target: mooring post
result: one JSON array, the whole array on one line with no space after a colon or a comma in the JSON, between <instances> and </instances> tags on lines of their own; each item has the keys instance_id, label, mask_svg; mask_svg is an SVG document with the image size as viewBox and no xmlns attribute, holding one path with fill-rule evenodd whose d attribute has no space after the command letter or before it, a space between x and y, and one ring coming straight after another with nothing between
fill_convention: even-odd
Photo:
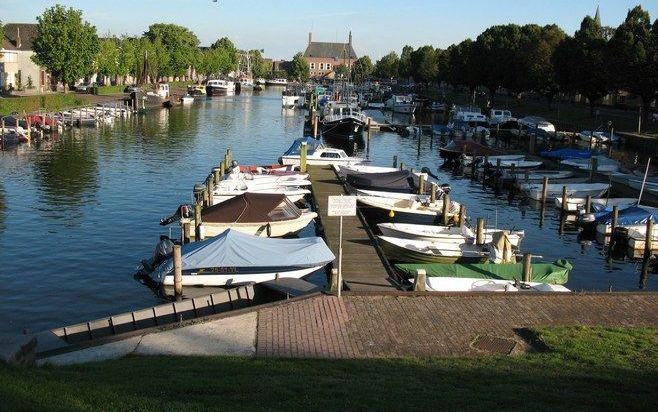
<instances>
[{"instance_id":1,"label":"mooring post","mask_svg":"<svg viewBox=\"0 0 658 412\"><path fill-rule=\"evenodd\" d=\"M330 281L330 292L335 293L337 293L338 289L338 269L333 269L331 270Z\"/></svg>"},{"instance_id":2,"label":"mooring post","mask_svg":"<svg viewBox=\"0 0 658 412\"><path fill-rule=\"evenodd\" d=\"M207 207L209 207L213 205L213 195L214 185L213 181L215 175L211 174L207 177L206 181L207 185L206 190L208 195L207 196Z\"/></svg>"},{"instance_id":3,"label":"mooring post","mask_svg":"<svg viewBox=\"0 0 658 412\"><path fill-rule=\"evenodd\" d=\"M416 291L426 291L426 270L424 269L417 269L416 273L414 277L414 286L413 290Z\"/></svg>"},{"instance_id":4,"label":"mooring post","mask_svg":"<svg viewBox=\"0 0 658 412\"><path fill-rule=\"evenodd\" d=\"M437 193L438 189L438 185L436 183L432 182L431 185L431 187L430 204L434 205L435 203L436 205Z\"/></svg>"},{"instance_id":5,"label":"mooring post","mask_svg":"<svg viewBox=\"0 0 658 412\"><path fill-rule=\"evenodd\" d=\"M592 200L592 196L591 195L587 195L586 200L585 209L585 213L591 213Z\"/></svg>"},{"instance_id":6,"label":"mooring post","mask_svg":"<svg viewBox=\"0 0 658 412\"><path fill-rule=\"evenodd\" d=\"M425 175L424 173L420 173L419 178L418 193L420 194L424 194L425 192Z\"/></svg>"},{"instance_id":7,"label":"mooring post","mask_svg":"<svg viewBox=\"0 0 658 412\"><path fill-rule=\"evenodd\" d=\"M567 208L567 186L565 185L563 185L562 190L562 195L561 202L562 200L561 209L562 213L566 213L568 209Z\"/></svg>"},{"instance_id":8,"label":"mooring post","mask_svg":"<svg viewBox=\"0 0 658 412\"><path fill-rule=\"evenodd\" d=\"M220 164L219 168L220 170L220 179L224 176L226 168L226 165L224 161L221 161Z\"/></svg>"},{"instance_id":9,"label":"mooring post","mask_svg":"<svg viewBox=\"0 0 658 412\"><path fill-rule=\"evenodd\" d=\"M612 236L617 226L618 220L619 209L617 205L615 205L614 207L613 205L611 224L611 231L610 235Z\"/></svg>"},{"instance_id":10,"label":"mooring post","mask_svg":"<svg viewBox=\"0 0 658 412\"><path fill-rule=\"evenodd\" d=\"M530 282L532 279L532 264L531 266L532 254L530 253L524 253L523 258L523 279L522 277L523 282Z\"/></svg>"},{"instance_id":11,"label":"mooring post","mask_svg":"<svg viewBox=\"0 0 658 412\"><path fill-rule=\"evenodd\" d=\"M214 180L213 183L216 185L220 183L221 179L221 169L220 167L216 167L212 169L212 172Z\"/></svg>"},{"instance_id":12,"label":"mooring post","mask_svg":"<svg viewBox=\"0 0 658 412\"><path fill-rule=\"evenodd\" d=\"M209 200L210 194L208 190L206 185L202 185L204 186L202 194L203 201L202 205L204 209L205 208L209 207Z\"/></svg>"},{"instance_id":13,"label":"mooring post","mask_svg":"<svg viewBox=\"0 0 658 412\"><path fill-rule=\"evenodd\" d=\"M391 167L396 168L397 168L398 159L397 155L394 155L393 158L393 166ZM4 124L4 119L3 121L3 126ZM3 127L4 129L4 126Z\"/></svg>"},{"instance_id":14,"label":"mooring post","mask_svg":"<svg viewBox=\"0 0 658 412\"><path fill-rule=\"evenodd\" d=\"M404 162L400 162L400 170L405 170L405 166Z\"/></svg>"},{"instance_id":15,"label":"mooring post","mask_svg":"<svg viewBox=\"0 0 658 412\"><path fill-rule=\"evenodd\" d=\"M200 203L195 203L194 207L195 207L194 213L195 225L195 241L200 241L201 233L202 218L201 214L202 210L202 207Z\"/></svg>"},{"instance_id":16,"label":"mooring post","mask_svg":"<svg viewBox=\"0 0 658 412\"><path fill-rule=\"evenodd\" d=\"M318 131L319 116L315 115L313 115L313 137L317 139Z\"/></svg>"},{"instance_id":17,"label":"mooring post","mask_svg":"<svg viewBox=\"0 0 658 412\"><path fill-rule=\"evenodd\" d=\"M306 173L307 169L307 157L308 147L306 142L301 143L300 156L300 172L305 173Z\"/></svg>"},{"instance_id":18,"label":"mooring post","mask_svg":"<svg viewBox=\"0 0 658 412\"><path fill-rule=\"evenodd\" d=\"M648 277L651 257L652 256L653 224L653 219L651 218L647 219L646 229L645 242L642 265L642 269L641 274L639 287L643 289L646 285Z\"/></svg>"},{"instance_id":19,"label":"mooring post","mask_svg":"<svg viewBox=\"0 0 658 412\"><path fill-rule=\"evenodd\" d=\"M445 193L444 192L443 199L443 207L442 212L443 216L442 217L444 226L447 226L449 222L450 199L450 198L449 194Z\"/></svg>"},{"instance_id":20,"label":"mooring post","mask_svg":"<svg viewBox=\"0 0 658 412\"><path fill-rule=\"evenodd\" d=\"M32 142L31 135L31 123L29 117L26 116L27 132L27 134L28 144Z\"/></svg>"},{"instance_id":21,"label":"mooring post","mask_svg":"<svg viewBox=\"0 0 658 412\"><path fill-rule=\"evenodd\" d=\"M543 205L546 201L548 189L548 177L544 175L542 189L541 202Z\"/></svg>"},{"instance_id":22,"label":"mooring post","mask_svg":"<svg viewBox=\"0 0 658 412\"><path fill-rule=\"evenodd\" d=\"M459 226L462 227L465 225L466 210L466 206L464 204L460 204L459 213Z\"/></svg>"},{"instance_id":23,"label":"mooring post","mask_svg":"<svg viewBox=\"0 0 658 412\"><path fill-rule=\"evenodd\" d=\"M595 180L598 168L598 159L596 156L592 156L591 158L591 162L590 181L592 182Z\"/></svg>"},{"instance_id":24,"label":"mooring post","mask_svg":"<svg viewBox=\"0 0 658 412\"><path fill-rule=\"evenodd\" d=\"M191 224L188 220L188 222L183 223L183 231L182 244L185 244L190 243L191 231Z\"/></svg>"},{"instance_id":25,"label":"mooring post","mask_svg":"<svg viewBox=\"0 0 658 412\"><path fill-rule=\"evenodd\" d=\"M174 277L174 294L177 301L180 301L182 298L182 293L183 289L182 284L182 260L181 245L173 245L173 255Z\"/></svg>"},{"instance_id":26,"label":"mooring post","mask_svg":"<svg viewBox=\"0 0 658 412\"><path fill-rule=\"evenodd\" d=\"M232 149L230 148L229 147L226 151L227 159L228 159L227 163L227 167L231 167L230 166L233 160L232 153Z\"/></svg>"},{"instance_id":27,"label":"mooring post","mask_svg":"<svg viewBox=\"0 0 658 412\"><path fill-rule=\"evenodd\" d=\"M371 120L372 120L369 116L367 126L368 128L367 133L367 137L368 141L370 140L371 136Z\"/></svg>"},{"instance_id":28,"label":"mooring post","mask_svg":"<svg viewBox=\"0 0 658 412\"><path fill-rule=\"evenodd\" d=\"M476 244L479 245L483 245L485 240L484 227L484 219L480 217L477 218L476 229Z\"/></svg>"}]
</instances>

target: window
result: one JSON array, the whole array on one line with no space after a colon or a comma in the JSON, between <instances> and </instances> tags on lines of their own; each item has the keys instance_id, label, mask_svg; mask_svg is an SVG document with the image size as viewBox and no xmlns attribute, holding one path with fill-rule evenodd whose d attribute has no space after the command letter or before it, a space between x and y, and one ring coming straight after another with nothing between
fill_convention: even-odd
<instances>
[{"instance_id":1,"label":"window","mask_svg":"<svg viewBox=\"0 0 658 412\"><path fill-rule=\"evenodd\" d=\"M326 68L329 70L331 70L332 66L331 64L327 63Z\"/></svg>"},{"instance_id":2,"label":"window","mask_svg":"<svg viewBox=\"0 0 658 412\"><path fill-rule=\"evenodd\" d=\"M338 153L329 152L325 152L321 154L321 158L338 158L340 157Z\"/></svg>"},{"instance_id":3,"label":"window","mask_svg":"<svg viewBox=\"0 0 658 412\"><path fill-rule=\"evenodd\" d=\"M310 68L311 70L315 69L315 63L311 62L313 63L310 63Z\"/></svg>"},{"instance_id":4,"label":"window","mask_svg":"<svg viewBox=\"0 0 658 412\"><path fill-rule=\"evenodd\" d=\"M322 70L324 69L324 63L320 63L319 65L319 69Z\"/></svg>"}]
</instances>

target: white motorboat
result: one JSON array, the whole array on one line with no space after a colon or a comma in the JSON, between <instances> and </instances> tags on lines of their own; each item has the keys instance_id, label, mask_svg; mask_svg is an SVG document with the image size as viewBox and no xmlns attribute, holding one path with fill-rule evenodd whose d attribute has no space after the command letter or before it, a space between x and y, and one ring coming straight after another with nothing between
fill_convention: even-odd
<instances>
[{"instance_id":1,"label":"white motorboat","mask_svg":"<svg viewBox=\"0 0 658 412\"><path fill-rule=\"evenodd\" d=\"M561 197L563 187L567 186L567 196L580 198L590 196L594 198L602 196L605 192L609 190L610 185L606 183L567 183L559 184L547 184L547 198ZM530 198L536 200L541 200L542 196L543 184L529 183L525 183L518 186Z\"/></svg>"},{"instance_id":2,"label":"white motorboat","mask_svg":"<svg viewBox=\"0 0 658 412\"><path fill-rule=\"evenodd\" d=\"M469 278L447 277L426 277L426 289L430 291L453 292L570 292L570 290L562 285L536 282L520 282L498 279L485 279Z\"/></svg>"},{"instance_id":3,"label":"white motorboat","mask_svg":"<svg viewBox=\"0 0 658 412\"><path fill-rule=\"evenodd\" d=\"M565 179L573 177L573 172L568 170L526 170L516 171L513 175L510 169L508 169L503 172L503 178L508 180L515 179L520 183L527 182L543 182L544 177L548 177L551 181L555 181L557 179Z\"/></svg>"},{"instance_id":4,"label":"white motorboat","mask_svg":"<svg viewBox=\"0 0 658 412\"><path fill-rule=\"evenodd\" d=\"M484 251L482 246L470 244L462 244L456 247L438 242L430 242L422 240L405 239L386 236L378 236L378 241L384 253L389 260L400 262L427 263L481 263L487 260L488 254Z\"/></svg>"},{"instance_id":5,"label":"white motorboat","mask_svg":"<svg viewBox=\"0 0 658 412\"><path fill-rule=\"evenodd\" d=\"M588 159L572 159L562 160L560 163L567 166L575 167L582 170L588 170L588 171L592 169L592 159L597 158L597 171L604 172L617 172L620 166L618 162L614 160L604 156L593 156Z\"/></svg>"},{"instance_id":6,"label":"white motorboat","mask_svg":"<svg viewBox=\"0 0 658 412\"><path fill-rule=\"evenodd\" d=\"M266 79L262 78L257 78L255 82L258 85L265 85L266 83Z\"/></svg>"},{"instance_id":7,"label":"white motorboat","mask_svg":"<svg viewBox=\"0 0 658 412\"><path fill-rule=\"evenodd\" d=\"M223 180L242 180L246 182L252 182L259 185L264 184L273 185L302 186L310 184L309 179L309 173L271 174L259 174L244 172L239 173L231 173L224 175Z\"/></svg>"},{"instance_id":8,"label":"white motorboat","mask_svg":"<svg viewBox=\"0 0 658 412\"><path fill-rule=\"evenodd\" d=\"M395 193L395 195L405 195L410 197L405 199L399 199L391 197L371 196L367 196L357 195L357 201L364 205L390 212L430 216L440 216L443 212L443 206L442 202L438 201L434 204L418 200L430 199L419 195L399 193ZM454 201L451 201L448 214L453 217L459 213L460 204Z\"/></svg>"},{"instance_id":9,"label":"white motorboat","mask_svg":"<svg viewBox=\"0 0 658 412\"><path fill-rule=\"evenodd\" d=\"M255 84L254 83L251 79L247 78L243 78L239 80L239 82L241 90L249 90L253 89Z\"/></svg>"},{"instance_id":10,"label":"white motorboat","mask_svg":"<svg viewBox=\"0 0 658 412\"><path fill-rule=\"evenodd\" d=\"M182 104L186 105L189 104L193 103L194 99L194 97L190 95L187 94L183 96L182 95L181 100Z\"/></svg>"},{"instance_id":11,"label":"white motorboat","mask_svg":"<svg viewBox=\"0 0 658 412\"><path fill-rule=\"evenodd\" d=\"M236 190L241 190L250 191L253 189L272 188L281 187L296 187L311 186L311 181L304 179L287 179L283 176L270 176L259 179L242 179L238 178L221 180L214 188L215 191Z\"/></svg>"},{"instance_id":12,"label":"white motorboat","mask_svg":"<svg viewBox=\"0 0 658 412\"><path fill-rule=\"evenodd\" d=\"M633 205L623 209L619 209L618 214L617 227L622 227L636 232L642 235L646 234L646 220L651 219L658 224L658 208L650 207L642 205ZM584 215L591 221L591 216L599 216L595 218L596 228L596 233L600 235L610 235L612 232L612 211L607 213L595 215ZM658 225L654 225L654 234L658 235Z\"/></svg>"},{"instance_id":13,"label":"white motorboat","mask_svg":"<svg viewBox=\"0 0 658 412\"><path fill-rule=\"evenodd\" d=\"M416 108L413 102L413 97L409 95L394 95L385 102L385 107L390 110L396 113L413 114Z\"/></svg>"},{"instance_id":14,"label":"white motorboat","mask_svg":"<svg viewBox=\"0 0 658 412\"><path fill-rule=\"evenodd\" d=\"M489 126L495 126L507 122L512 121L516 121L516 118L512 116L511 111L502 109L491 109L488 120Z\"/></svg>"},{"instance_id":15,"label":"white motorboat","mask_svg":"<svg viewBox=\"0 0 658 412\"><path fill-rule=\"evenodd\" d=\"M613 209L611 207L617 206L621 209L637 204L637 198L592 198L591 203L593 207ZM567 202L566 211L572 212L583 211L586 205L586 198L567 198ZM558 209L562 209L562 200L561 195L555 198L555 205Z\"/></svg>"},{"instance_id":16,"label":"white motorboat","mask_svg":"<svg viewBox=\"0 0 658 412\"><path fill-rule=\"evenodd\" d=\"M300 209L283 194L268 194L247 192L221 203L203 209L201 216L204 237L216 236L228 229L233 229L246 234L264 237L277 237L295 234L307 226L318 214L307 209ZM181 224L193 221L193 215L180 220Z\"/></svg>"},{"instance_id":17,"label":"white motorboat","mask_svg":"<svg viewBox=\"0 0 658 412\"><path fill-rule=\"evenodd\" d=\"M327 148L323 146L307 152L307 165L343 165L369 163L370 160L363 158L355 157L351 157L346 154L344 150L332 148ZM292 154L288 155L284 154L279 160L282 165L291 165L300 166L300 154Z\"/></svg>"},{"instance_id":18,"label":"white motorboat","mask_svg":"<svg viewBox=\"0 0 658 412\"><path fill-rule=\"evenodd\" d=\"M233 94L235 91L235 86L234 82L228 80L218 79L211 79L206 82L206 92L208 96L221 95Z\"/></svg>"},{"instance_id":19,"label":"white motorboat","mask_svg":"<svg viewBox=\"0 0 658 412\"><path fill-rule=\"evenodd\" d=\"M658 196L658 178L648 178L644 184L644 192L652 194ZM628 185L635 189L640 190L642 187L643 180L641 179L638 180L634 179L628 179Z\"/></svg>"},{"instance_id":20,"label":"white motorboat","mask_svg":"<svg viewBox=\"0 0 658 412\"><path fill-rule=\"evenodd\" d=\"M398 223L381 223L377 225L383 236L431 241L439 241L447 243L454 243L458 244L465 243L474 243L476 235L471 229L465 226L449 226L425 225ZM524 231L518 231L495 229L487 228L484 233L484 243L492 242L494 233L502 232L506 233L508 238L513 246L518 247L524 236Z\"/></svg>"},{"instance_id":21,"label":"white motorboat","mask_svg":"<svg viewBox=\"0 0 658 412\"><path fill-rule=\"evenodd\" d=\"M485 158L488 159L489 163L495 165L500 158L501 162L506 161L520 161L525 160L525 155L521 154L513 154L511 155L502 155L486 156L488 157L482 156L476 156L476 159L484 162ZM464 158L466 165L470 165L473 159L473 156L465 155Z\"/></svg>"},{"instance_id":22,"label":"white motorboat","mask_svg":"<svg viewBox=\"0 0 658 412\"><path fill-rule=\"evenodd\" d=\"M505 169L511 169L513 165L515 169L532 169L540 166L544 163L540 161L520 160L500 160L500 168ZM498 167L498 161L492 162L490 158L490 162L494 167Z\"/></svg>"},{"instance_id":23,"label":"white motorboat","mask_svg":"<svg viewBox=\"0 0 658 412\"><path fill-rule=\"evenodd\" d=\"M213 204L218 204L234 197L248 192L253 193L276 194L284 194L292 203L301 200L306 195L311 193L310 190L301 188L297 186L255 186L257 187L243 188L238 187L217 189L217 186L213 192Z\"/></svg>"},{"instance_id":24,"label":"white motorboat","mask_svg":"<svg viewBox=\"0 0 658 412\"><path fill-rule=\"evenodd\" d=\"M284 86L288 84L288 83L287 79L283 78L277 78L273 79L267 79L265 82L266 85L271 86Z\"/></svg>"},{"instance_id":25,"label":"white motorboat","mask_svg":"<svg viewBox=\"0 0 658 412\"><path fill-rule=\"evenodd\" d=\"M286 109L298 108L302 108L306 104L306 100L305 96L304 91L301 87L287 87L282 93L282 107Z\"/></svg>"},{"instance_id":26,"label":"white motorboat","mask_svg":"<svg viewBox=\"0 0 658 412\"><path fill-rule=\"evenodd\" d=\"M217 236L201 241L182 245L182 285L187 286L227 286L253 282L258 283L281 277L300 278L317 270L334 260L334 255L321 238L317 237L290 239L278 239L253 236L229 229ZM165 285L174 285L173 260L169 253L162 261L154 263L153 259L143 261L140 272L151 277L154 282Z\"/></svg>"}]
</instances>

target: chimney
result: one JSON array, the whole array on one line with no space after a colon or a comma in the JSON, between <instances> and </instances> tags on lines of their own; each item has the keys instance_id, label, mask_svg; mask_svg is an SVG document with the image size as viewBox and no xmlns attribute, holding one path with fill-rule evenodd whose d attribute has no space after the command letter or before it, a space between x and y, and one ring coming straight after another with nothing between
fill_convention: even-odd
<instances>
[{"instance_id":1,"label":"chimney","mask_svg":"<svg viewBox=\"0 0 658 412\"><path fill-rule=\"evenodd\" d=\"M20 27L17 27L16 45L17 48L20 48L21 46L20 29Z\"/></svg>"},{"instance_id":2,"label":"chimney","mask_svg":"<svg viewBox=\"0 0 658 412\"><path fill-rule=\"evenodd\" d=\"M312 42L312 34L310 31L308 34L308 44L310 45Z\"/></svg>"},{"instance_id":3,"label":"chimney","mask_svg":"<svg viewBox=\"0 0 658 412\"><path fill-rule=\"evenodd\" d=\"M352 43L352 34L350 29L349 34L349 44L351 47Z\"/></svg>"}]
</instances>

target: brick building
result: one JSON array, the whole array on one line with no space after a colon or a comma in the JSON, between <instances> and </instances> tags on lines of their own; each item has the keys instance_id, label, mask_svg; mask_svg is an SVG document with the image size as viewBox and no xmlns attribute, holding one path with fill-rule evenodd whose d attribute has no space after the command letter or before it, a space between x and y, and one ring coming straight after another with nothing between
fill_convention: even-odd
<instances>
[{"instance_id":1,"label":"brick building","mask_svg":"<svg viewBox=\"0 0 658 412\"><path fill-rule=\"evenodd\" d=\"M304 53L304 59L308 62L310 70L310 76L314 78L324 77L333 78L335 74L334 70L336 66L343 64L350 68L357 58L357 56L352 45L352 35L350 31L348 43L316 42L312 41L312 33L309 33L307 47Z\"/></svg>"}]
</instances>

